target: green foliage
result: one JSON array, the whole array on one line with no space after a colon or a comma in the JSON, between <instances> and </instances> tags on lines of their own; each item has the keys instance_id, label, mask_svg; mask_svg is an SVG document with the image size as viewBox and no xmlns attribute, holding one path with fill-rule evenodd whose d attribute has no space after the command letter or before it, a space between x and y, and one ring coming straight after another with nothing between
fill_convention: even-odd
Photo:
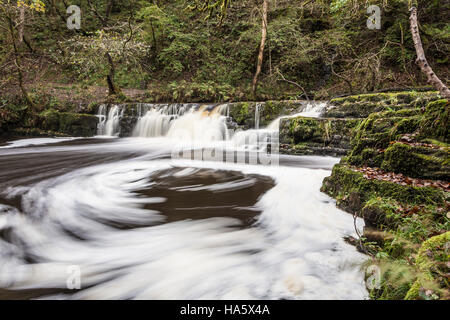
<instances>
[{"instance_id":1,"label":"green foliage","mask_svg":"<svg viewBox=\"0 0 450 320\"><path fill-rule=\"evenodd\" d=\"M228 91L217 95L236 100L236 91L241 96L237 99L250 99L250 85L255 69L261 33L260 3L241 0L231 1L135 1L127 0L115 3L107 21L103 22L97 16L106 17L107 1L92 0L94 11L85 0L79 0L74 3L83 7L82 30L76 32L66 29L64 3L45 1L45 11L27 19L26 32L28 42L35 51L49 57L41 67L30 67L36 64L25 43L20 44L19 51L27 63L27 82L39 75L43 81L54 81L70 82L76 80L88 85L105 85L105 75L109 69L104 53L111 52L116 68L116 82L120 87L150 89L153 97L167 97L173 81L195 83L195 87L215 85ZM300 85L308 92L322 99L351 91L363 92L398 86L414 86L425 82L414 62L415 52L409 32L407 4L402 0L388 1L378 0L370 2L382 8L382 30L376 31L366 29L367 1L358 0L312 1L288 1L270 2L268 21L268 37L265 50L257 100L294 99L305 93L299 87L281 80L281 76ZM448 78L449 24L445 15L449 8L449 4L436 1L419 1L421 32L428 60L442 79ZM9 51L10 39L1 34L0 58L2 80L0 86L11 85L15 72ZM198 100L208 100L212 97L206 89L206 95ZM1 26L6 27L5 20L0 19Z\"/></svg>"}]
</instances>

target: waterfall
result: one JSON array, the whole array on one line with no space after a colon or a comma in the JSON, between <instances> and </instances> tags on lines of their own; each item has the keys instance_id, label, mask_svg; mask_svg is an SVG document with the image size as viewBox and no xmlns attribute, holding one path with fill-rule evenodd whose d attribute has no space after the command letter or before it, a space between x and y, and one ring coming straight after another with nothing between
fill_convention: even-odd
<instances>
[{"instance_id":1,"label":"waterfall","mask_svg":"<svg viewBox=\"0 0 450 320\"><path fill-rule=\"evenodd\" d=\"M107 120L105 124L104 131L105 129L105 135L110 136L118 136L120 132L120 119L123 115L123 109L116 105L115 105L111 107L109 111Z\"/></svg>"},{"instance_id":2,"label":"waterfall","mask_svg":"<svg viewBox=\"0 0 450 320\"><path fill-rule=\"evenodd\" d=\"M279 126L281 119L285 119L294 118L300 116L307 117L316 118L320 117L323 112L326 108L327 107L327 103L325 102L321 102L323 103L308 103L301 112L296 114L284 116L282 116L276 119L269 124L267 128L269 130L274 130L279 131Z\"/></svg>"},{"instance_id":3,"label":"waterfall","mask_svg":"<svg viewBox=\"0 0 450 320\"><path fill-rule=\"evenodd\" d=\"M191 111L175 120L171 124L167 137L174 139L188 141L216 141L227 140L229 136L225 117L218 113L214 113L201 109L197 111Z\"/></svg>"},{"instance_id":4,"label":"waterfall","mask_svg":"<svg viewBox=\"0 0 450 320\"><path fill-rule=\"evenodd\" d=\"M99 118L99 122L97 126L97 134L100 135L104 135L104 130L105 124L107 120L107 114L106 116L107 110L107 105L103 104L99 106L99 108L97 116Z\"/></svg>"},{"instance_id":5,"label":"waterfall","mask_svg":"<svg viewBox=\"0 0 450 320\"><path fill-rule=\"evenodd\" d=\"M228 127L233 127L230 115L230 104L215 105L183 104L157 104L139 103L129 109L115 105L108 108L107 105L100 105L97 117L99 118L98 135L118 136L121 131L120 124L125 111L127 128L131 125L132 130L122 128L122 132L129 133L135 137L165 137L180 141L202 141L206 142L217 141L228 141L233 145L237 147L264 149L278 132L281 119L299 116L312 117L319 117L326 107L327 103L309 103L304 106L302 112L292 115L279 117L265 128L260 128L261 111L262 103L257 103L255 107L255 129L244 131L232 132Z\"/></svg>"},{"instance_id":6,"label":"waterfall","mask_svg":"<svg viewBox=\"0 0 450 320\"><path fill-rule=\"evenodd\" d=\"M147 113L139 119L133 131L133 136L140 137L156 137L165 136L169 130L170 121L176 116L168 114L164 114L164 109L158 110L153 109L146 112Z\"/></svg>"},{"instance_id":7,"label":"waterfall","mask_svg":"<svg viewBox=\"0 0 450 320\"><path fill-rule=\"evenodd\" d=\"M255 129L257 130L259 129L260 119L260 108L261 104L259 103L256 104L255 113Z\"/></svg>"},{"instance_id":8,"label":"waterfall","mask_svg":"<svg viewBox=\"0 0 450 320\"><path fill-rule=\"evenodd\" d=\"M309 117L320 117L323 112L326 108L327 107L327 103L326 102L323 102L319 103L308 103L303 111L299 114L300 116Z\"/></svg>"},{"instance_id":9,"label":"waterfall","mask_svg":"<svg viewBox=\"0 0 450 320\"><path fill-rule=\"evenodd\" d=\"M200 106L187 104L177 105L155 105L143 116L138 121L133 131L133 136L138 137L167 137L173 139L185 141L214 141L227 140L229 137L228 129L226 123L227 117L223 115L228 113L229 109L228 105L222 105L218 106L206 105Z\"/></svg>"},{"instance_id":10,"label":"waterfall","mask_svg":"<svg viewBox=\"0 0 450 320\"><path fill-rule=\"evenodd\" d=\"M103 104L99 106L97 117L99 118L99 122L97 126L97 135L102 136L118 136L120 133L120 119L123 117L124 109L123 107L117 105L113 105L108 111L107 105Z\"/></svg>"}]
</instances>

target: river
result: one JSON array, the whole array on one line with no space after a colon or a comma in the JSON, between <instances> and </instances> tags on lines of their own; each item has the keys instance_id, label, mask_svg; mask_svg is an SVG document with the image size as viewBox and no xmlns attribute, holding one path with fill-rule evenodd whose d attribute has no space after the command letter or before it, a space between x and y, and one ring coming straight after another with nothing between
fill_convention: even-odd
<instances>
[{"instance_id":1,"label":"river","mask_svg":"<svg viewBox=\"0 0 450 320\"><path fill-rule=\"evenodd\" d=\"M7 143L0 148L0 299L367 299L362 265L367 258L343 240L343 236L356 236L352 216L336 208L334 200L319 191L323 178L330 175L332 166L340 160L330 157L277 155L277 164L257 164L241 154L262 154L268 147L244 138L247 133L229 134L224 123L224 110L206 112L200 108L194 112L168 117L167 112L149 111L141 116L132 137L116 138L118 110L110 110L110 115L100 119L99 136L92 138L43 138L18 140ZM181 144L189 150L197 148L231 150L235 153L232 161L190 157L174 157L174 147ZM259 136L267 137L269 129L252 130ZM361 229L364 222L358 218L357 225ZM209 130L208 139L200 139ZM184 129L180 135L176 128Z\"/></svg>"}]
</instances>

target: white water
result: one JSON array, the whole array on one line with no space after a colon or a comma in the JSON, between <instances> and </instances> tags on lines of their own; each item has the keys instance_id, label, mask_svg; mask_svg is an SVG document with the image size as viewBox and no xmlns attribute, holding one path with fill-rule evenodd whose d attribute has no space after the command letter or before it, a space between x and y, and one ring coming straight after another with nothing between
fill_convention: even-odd
<instances>
[{"instance_id":1,"label":"white water","mask_svg":"<svg viewBox=\"0 0 450 320\"><path fill-rule=\"evenodd\" d=\"M101 105L97 116L99 119L98 130L97 134L101 136L103 135L110 136L118 136L120 132L120 119L123 115L123 109L116 105L113 105L110 109L107 116L106 115L107 109L106 105Z\"/></svg>"},{"instance_id":2,"label":"white water","mask_svg":"<svg viewBox=\"0 0 450 320\"><path fill-rule=\"evenodd\" d=\"M243 131L239 130L235 132L231 131L227 128L227 120L229 116L229 105L225 104L215 107L211 105L196 106L192 105L154 105L148 104L138 105L138 119L131 136L138 137L167 137L174 140L183 141L211 142L216 141L229 141L228 145L235 147L241 147L264 150L268 140L272 139L273 134L279 131L280 120L299 116L310 117L319 117L326 107L327 103L308 103L302 112L292 115L282 116L276 119L265 128L260 128L260 112L261 104L257 103L255 110L255 129ZM106 107L102 105L99 109L99 135L118 136L120 129L120 120L124 110L117 106L111 107L106 117Z\"/></svg>"},{"instance_id":3,"label":"white water","mask_svg":"<svg viewBox=\"0 0 450 320\"><path fill-rule=\"evenodd\" d=\"M305 117L316 118L320 117L323 112L327 107L327 103L308 103L305 108L304 110L303 110L299 113L291 115L282 116L278 118L268 125L267 130L272 130L279 131L279 127L281 119L286 119L298 117L300 116Z\"/></svg>"},{"instance_id":4,"label":"white water","mask_svg":"<svg viewBox=\"0 0 450 320\"><path fill-rule=\"evenodd\" d=\"M169 129L171 119L175 116L162 113L162 110L149 110L146 114L139 119L133 131L133 136L144 137L158 137L165 136Z\"/></svg>"},{"instance_id":5,"label":"white water","mask_svg":"<svg viewBox=\"0 0 450 320\"><path fill-rule=\"evenodd\" d=\"M260 125L260 108L261 104L259 103L257 103L255 109L255 129L258 130Z\"/></svg>"},{"instance_id":6,"label":"white water","mask_svg":"<svg viewBox=\"0 0 450 320\"><path fill-rule=\"evenodd\" d=\"M188 111L184 108L176 110L165 108L152 108L141 118L138 121L133 132L133 136L138 137L167 137L174 140L183 141L203 141L207 142L229 140L229 134L226 122L227 117L224 114L230 113L227 105L223 105L215 108L211 106L202 106L197 109L191 107Z\"/></svg>"},{"instance_id":7,"label":"white water","mask_svg":"<svg viewBox=\"0 0 450 320\"><path fill-rule=\"evenodd\" d=\"M59 143L65 141L69 141L77 139L81 139L82 138L72 137L59 137L57 138L34 138L22 139L11 141L6 145L4 146L0 146L0 149L14 148L30 146L44 145L47 144Z\"/></svg>"},{"instance_id":8,"label":"white water","mask_svg":"<svg viewBox=\"0 0 450 320\"><path fill-rule=\"evenodd\" d=\"M325 103L321 103L317 104L313 103L308 103L302 112L296 114L283 116L280 117L271 122L266 128L259 129L259 123L260 114L258 104L256 107L255 118L255 123L257 123L254 130L239 131L234 134L232 138L232 143L234 147L243 147L246 149L263 151L266 150L267 144L274 141L274 139L278 139L279 126L282 119L293 118L300 116L307 117L319 117L328 105ZM257 118L259 122L256 122Z\"/></svg>"},{"instance_id":9,"label":"white water","mask_svg":"<svg viewBox=\"0 0 450 320\"><path fill-rule=\"evenodd\" d=\"M304 168L268 167L180 160L149 161L142 158L91 166L27 187L13 187L4 191L4 195L22 196L23 214L4 204L0 209L0 230L10 229L16 241L11 243L0 240L0 286L11 289L30 288L65 288L69 266L81 267L82 290L73 294L61 294L52 298L112 299L362 299L367 297L360 265L366 259L341 238L346 235L354 235L352 216L337 209L333 201L319 191L322 179L331 171ZM187 220L126 230L115 229L101 221L147 225L165 220L161 213L143 208L143 204L163 202L168 199L138 196L134 191L155 186L150 176L154 172L173 167L190 167L176 175L194 175L198 168L241 171L246 174L257 174L271 176L277 184L261 197L256 205L262 212L254 226L247 229L234 229L229 227L240 222L231 218L213 218L201 220ZM235 185L218 184L208 187L224 193ZM24 247L36 261L28 265L21 254ZM136 139L128 139L128 148L141 149L141 143ZM85 240L81 241L68 235L66 230L83 236ZM70 147L60 147L60 151L72 152ZM98 152L102 151L100 146L94 145ZM167 150L171 142L166 139ZM115 143L104 148L114 148Z\"/></svg>"}]
</instances>

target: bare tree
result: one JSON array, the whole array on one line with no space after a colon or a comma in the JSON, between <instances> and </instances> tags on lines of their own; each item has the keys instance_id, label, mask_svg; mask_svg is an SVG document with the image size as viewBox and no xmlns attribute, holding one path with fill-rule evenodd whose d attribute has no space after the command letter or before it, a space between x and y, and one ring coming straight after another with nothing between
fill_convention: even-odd
<instances>
[{"instance_id":1,"label":"bare tree","mask_svg":"<svg viewBox=\"0 0 450 320\"><path fill-rule=\"evenodd\" d=\"M252 95L255 96L256 91L258 82L258 78L262 68L264 51L266 41L267 37L267 24L268 4L268 0L263 0L262 9L262 21L261 36L261 40L257 63L257 66L255 74L252 83Z\"/></svg>"},{"instance_id":2,"label":"bare tree","mask_svg":"<svg viewBox=\"0 0 450 320\"><path fill-rule=\"evenodd\" d=\"M424 51L419 31L417 13L417 7L410 2L410 26L413 40L415 48L417 55L417 59L416 61L423 73L427 76L428 82L434 86L440 92L441 96L447 99L450 99L450 91L446 85L439 79L432 69L427 60Z\"/></svg>"}]
</instances>

